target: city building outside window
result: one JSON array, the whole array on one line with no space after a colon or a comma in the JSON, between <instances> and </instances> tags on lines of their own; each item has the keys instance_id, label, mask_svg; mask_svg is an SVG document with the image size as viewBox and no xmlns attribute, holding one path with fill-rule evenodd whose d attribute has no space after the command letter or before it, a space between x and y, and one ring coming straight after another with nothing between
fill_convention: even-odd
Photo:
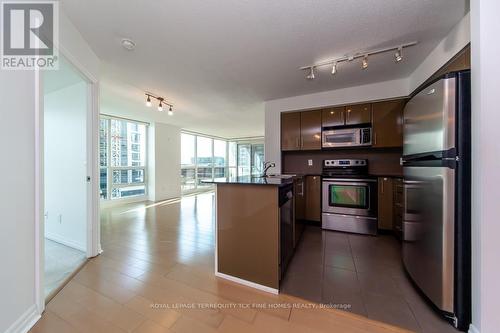
<instances>
[{"instance_id":1,"label":"city building outside window","mask_svg":"<svg viewBox=\"0 0 500 333\"><path fill-rule=\"evenodd\" d=\"M102 116L100 120L100 141L99 145L100 163L100 198L106 200L111 200L146 195L147 191L147 124L112 117Z\"/></svg>"},{"instance_id":2,"label":"city building outside window","mask_svg":"<svg viewBox=\"0 0 500 333\"><path fill-rule=\"evenodd\" d=\"M262 139L252 140L227 140L186 132L181 133L181 188L183 193L213 189L213 185L202 182L218 178L257 175L262 172L262 167L264 156L264 145Z\"/></svg>"}]
</instances>

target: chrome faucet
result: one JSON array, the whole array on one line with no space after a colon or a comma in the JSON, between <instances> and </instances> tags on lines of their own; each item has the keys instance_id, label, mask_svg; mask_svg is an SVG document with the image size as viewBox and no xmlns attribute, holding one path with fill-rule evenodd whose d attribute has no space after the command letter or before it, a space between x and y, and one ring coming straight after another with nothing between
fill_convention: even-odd
<instances>
[{"instance_id":1,"label":"chrome faucet","mask_svg":"<svg viewBox=\"0 0 500 333\"><path fill-rule=\"evenodd\" d=\"M269 169L275 167L275 163L273 162L264 162L263 166L264 168L262 175L262 177L268 177L267 173Z\"/></svg>"}]
</instances>

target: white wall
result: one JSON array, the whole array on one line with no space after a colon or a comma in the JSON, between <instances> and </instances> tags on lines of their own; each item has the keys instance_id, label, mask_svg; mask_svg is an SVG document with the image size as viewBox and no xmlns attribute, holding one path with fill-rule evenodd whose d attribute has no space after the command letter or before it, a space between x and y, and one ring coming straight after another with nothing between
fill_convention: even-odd
<instances>
[{"instance_id":1,"label":"white wall","mask_svg":"<svg viewBox=\"0 0 500 333\"><path fill-rule=\"evenodd\" d=\"M485 0L477 1L473 0L471 4L472 66L472 150L473 154L472 163L472 200L473 246L473 294L473 325L471 332L493 333L499 331L500 319L498 312L500 308L500 244L499 240L500 230L500 220L498 206L500 182L500 149L498 143L500 139L500 132L497 127L500 122L500 114L498 106L500 68L498 64L497 56L500 52L498 33L500 29L500 21L498 17L500 10L500 3L496 0Z\"/></svg>"},{"instance_id":2,"label":"white wall","mask_svg":"<svg viewBox=\"0 0 500 333\"><path fill-rule=\"evenodd\" d=\"M158 201L179 197L181 196L181 183L180 172L181 156L180 128L170 125L162 123L156 123L150 126L149 146L149 200Z\"/></svg>"},{"instance_id":3,"label":"white wall","mask_svg":"<svg viewBox=\"0 0 500 333\"><path fill-rule=\"evenodd\" d=\"M2 162L0 168L0 174L3 175L0 190L0 248L2 269L0 275L0 332L4 332L13 325L23 326L22 320L36 319L35 292L35 235L34 231L35 211L35 110L35 77L32 71L0 71L0 139L2 143Z\"/></svg>"},{"instance_id":4,"label":"white wall","mask_svg":"<svg viewBox=\"0 0 500 333\"><path fill-rule=\"evenodd\" d=\"M35 290L35 217L38 213L35 204L35 160L36 106L39 91L34 71L0 71L0 139L3 144L2 153L8 163L1 163L0 172L4 175L0 195L0 248L2 269L0 275L0 332L26 332L39 317L37 305L41 303L36 299ZM61 51L74 62L79 63L86 73L98 80L99 74L99 60L91 50L78 32L60 10L60 41Z\"/></svg>"},{"instance_id":5,"label":"white wall","mask_svg":"<svg viewBox=\"0 0 500 333\"><path fill-rule=\"evenodd\" d=\"M76 28L61 9L60 11L60 20L59 24L60 36L60 42L59 47L64 56L70 60L70 62L77 65L84 75L98 82L100 70L100 60L89 46Z\"/></svg>"},{"instance_id":6,"label":"white wall","mask_svg":"<svg viewBox=\"0 0 500 333\"><path fill-rule=\"evenodd\" d=\"M44 136L45 210L46 215L45 224L45 234L47 238L82 251L86 251L87 227L87 185L86 181L87 169L86 129L87 105L87 83L83 81L59 90L44 95Z\"/></svg>"},{"instance_id":7,"label":"white wall","mask_svg":"<svg viewBox=\"0 0 500 333\"><path fill-rule=\"evenodd\" d=\"M462 19L425 59L416 69L409 78L410 87L410 91L414 90L423 83L470 42L470 12L462 18Z\"/></svg>"}]
</instances>

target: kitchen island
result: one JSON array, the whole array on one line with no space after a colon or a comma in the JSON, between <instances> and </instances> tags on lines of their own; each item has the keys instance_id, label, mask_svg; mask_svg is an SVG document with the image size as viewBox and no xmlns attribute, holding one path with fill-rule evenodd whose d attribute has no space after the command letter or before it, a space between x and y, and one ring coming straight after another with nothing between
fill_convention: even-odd
<instances>
[{"instance_id":1,"label":"kitchen island","mask_svg":"<svg viewBox=\"0 0 500 333\"><path fill-rule=\"evenodd\" d=\"M239 177L235 178L220 178L210 182L216 184L216 249L215 272L216 276L272 293L278 293L280 278L292 254L293 248L293 179L276 177Z\"/></svg>"}]
</instances>

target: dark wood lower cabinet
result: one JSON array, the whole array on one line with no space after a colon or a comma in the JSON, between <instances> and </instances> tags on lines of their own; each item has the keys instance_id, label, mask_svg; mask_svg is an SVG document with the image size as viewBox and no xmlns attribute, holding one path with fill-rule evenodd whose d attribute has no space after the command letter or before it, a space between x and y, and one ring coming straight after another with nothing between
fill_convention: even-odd
<instances>
[{"instance_id":1,"label":"dark wood lower cabinet","mask_svg":"<svg viewBox=\"0 0 500 333\"><path fill-rule=\"evenodd\" d=\"M402 230L403 214L404 196L403 179L399 178L395 178L393 186L394 191L393 220L393 229L395 234L398 239L402 239Z\"/></svg>"},{"instance_id":2,"label":"dark wood lower cabinet","mask_svg":"<svg viewBox=\"0 0 500 333\"><path fill-rule=\"evenodd\" d=\"M297 245L302 233L304 228L305 210L305 177L297 177L294 181L295 212L294 235L294 247Z\"/></svg>"},{"instance_id":3,"label":"dark wood lower cabinet","mask_svg":"<svg viewBox=\"0 0 500 333\"><path fill-rule=\"evenodd\" d=\"M386 231L392 231L400 240L402 235L402 226L403 204L404 197L403 190L403 182L401 178L383 177L378 177L378 229Z\"/></svg>"},{"instance_id":4,"label":"dark wood lower cabinet","mask_svg":"<svg viewBox=\"0 0 500 333\"><path fill-rule=\"evenodd\" d=\"M393 178L385 177L379 177L378 180L378 228L382 230L393 230Z\"/></svg>"},{"instance_id":5,"label":"dark wood lower cabinet","mask_svg":"<svg viewBox=\"0 0 500 333\"><path fill-rule=\"evenodd\" d=\"M320 222L321 220L321 176L305 176L305 219L309 221Z\"/></svg>"}]
</instances>

